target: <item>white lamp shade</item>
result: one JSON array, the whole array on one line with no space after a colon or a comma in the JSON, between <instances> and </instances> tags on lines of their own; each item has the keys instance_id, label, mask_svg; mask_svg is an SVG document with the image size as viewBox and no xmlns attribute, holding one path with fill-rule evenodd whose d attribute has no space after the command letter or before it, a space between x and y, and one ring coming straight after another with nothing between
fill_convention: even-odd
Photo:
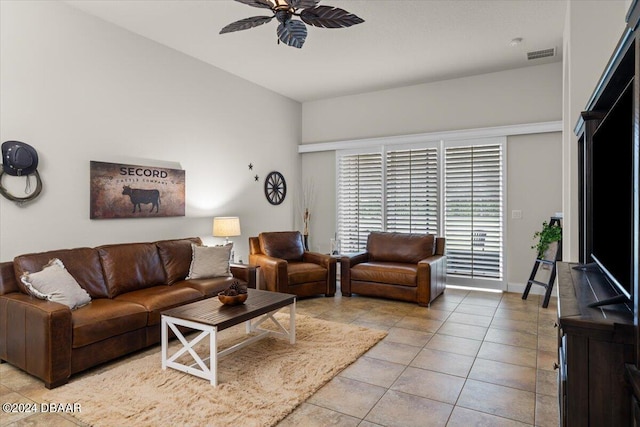
<instances>
[{"instance_id":1,"label":"white lamp shade","mask_svg":"<svg viewBox=\"0 0 640 427\"><path fill-rule=\"evenodd\" d=\"M241 234L240 222L238 217L214 217L213 222L213 237L227 237L240 236Z\"/></svg>"}]
</instances>

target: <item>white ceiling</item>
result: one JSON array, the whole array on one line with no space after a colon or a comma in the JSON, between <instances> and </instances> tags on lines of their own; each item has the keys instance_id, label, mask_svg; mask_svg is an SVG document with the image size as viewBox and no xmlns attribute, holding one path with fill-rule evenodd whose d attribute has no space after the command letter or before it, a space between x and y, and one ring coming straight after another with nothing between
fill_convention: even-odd
<instances>
[{"instance_id":1,"label":"white ceiling","mask_svg":"<svg viewBox=\"0 0 640 427\"><path fill-rule=\"evenodd\" d=\"M467 76L552 62L561 60L562 39L566 7L566 0L336 0L322 0L321 4L342 8L364 19L365 23L342 29L328 29L309 26L306 44L300 49L277 44L276 21L249 30L219 35L220 29L230 23L246 17L271 14L268 10L256 8L231 0L67 0L68 4L145 37L170 47L300 102ZM556 47L556 57L528 61L526 52ZM520 36L524 41L514 48L509 41Z\"/></svg>"}]
</instances>

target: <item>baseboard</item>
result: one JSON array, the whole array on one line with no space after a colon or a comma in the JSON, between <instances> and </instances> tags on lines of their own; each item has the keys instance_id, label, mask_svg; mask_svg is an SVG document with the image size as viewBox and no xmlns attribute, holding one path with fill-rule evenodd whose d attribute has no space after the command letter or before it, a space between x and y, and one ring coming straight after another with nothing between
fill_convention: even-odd
<instances>
[{"instance_id":1,"label":"baseboard","mask_svg":"<svg viewBox=\"0 0 640 427\"><path fill-rule=\"evenodd\" d=\"M507 292L514 293L518 293L522 294L526 288L526 284L522 283L508 283L507 288ZM532 285L529 294L532 295L544 295L546 291L544 287L537 285ZM555 287L552 292L552 296L557 296L557 293Z\"/></svg>"}]
</instances>

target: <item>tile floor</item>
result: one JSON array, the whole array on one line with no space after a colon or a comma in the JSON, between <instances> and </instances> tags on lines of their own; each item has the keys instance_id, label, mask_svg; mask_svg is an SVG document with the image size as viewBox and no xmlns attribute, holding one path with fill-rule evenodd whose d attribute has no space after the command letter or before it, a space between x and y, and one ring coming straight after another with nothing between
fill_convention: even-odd
<instances>
[{"instance_id":1,"label":"tile floor","mask_svg":"<svg viewBox=\"0 0 640 427\"><path fill-rule=\"evenodd\" d=\"M387 337L323 387L281 422L277 427L374 426L558 426L557 375L553 368L556 358L556 301L555 297L546 309L540 307L540 296L532 295L524 302L519 294L510 293L498 294L448 288L428 309L414 304L355 296L350 298L312 298L298 301L297 313L324 319L387 330ZM44 388L42 383L6 364L0 366L0 402L37 401ZM44 414L19 417L0 413L0 426L76 426L74 419L66 415Z\"/></svg>"}]
</instances>

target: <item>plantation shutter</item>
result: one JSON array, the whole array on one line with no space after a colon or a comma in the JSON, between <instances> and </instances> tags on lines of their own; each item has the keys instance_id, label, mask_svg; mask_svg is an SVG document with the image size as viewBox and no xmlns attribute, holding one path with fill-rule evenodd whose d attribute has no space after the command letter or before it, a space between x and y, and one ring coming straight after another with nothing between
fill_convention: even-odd
<instances>
[{"instance_id":1,"label":"plantation shutter","mask_svg":"<svg viewBox=\"0 0 640 427\"><path fill-rule=\"evenodd\" d=\"M337 207L338 211L337 226L337 237L340 241L342 253L354 253L366 249L367 238L371 231L381 231L383 227L383 213L382 209L383 197L383 187L382 183L383 175L382 154L378 153L354 154L347 154L338 156L338 172Z\"/></svg>"},{"instance_id":2,"label":"plantation shutter","mask_svg":"<svg viewBox=\"0 0 640 427\"><path fill-rule=\"evenodd\" d=\"M445 145L445 173L444 200L447 271L448 275L474 279L503 279L503 144L473 145L457 145ZM476 286L501 288L502 284L497 283L493 286L475 280L469 284Z\"/></svg>"},{"instance_id":3,"label":"plantation shutter","mask_svg":"<svg viewBox=\"0 0 640 427\"><path fill-rule=\"evenodd\" d=\"M385 185L386 201L386 231L412 233L425 233L438 234L438 164L437 147L388 151L386 157L386 180Z\"/></svg>"}]
</instances>

